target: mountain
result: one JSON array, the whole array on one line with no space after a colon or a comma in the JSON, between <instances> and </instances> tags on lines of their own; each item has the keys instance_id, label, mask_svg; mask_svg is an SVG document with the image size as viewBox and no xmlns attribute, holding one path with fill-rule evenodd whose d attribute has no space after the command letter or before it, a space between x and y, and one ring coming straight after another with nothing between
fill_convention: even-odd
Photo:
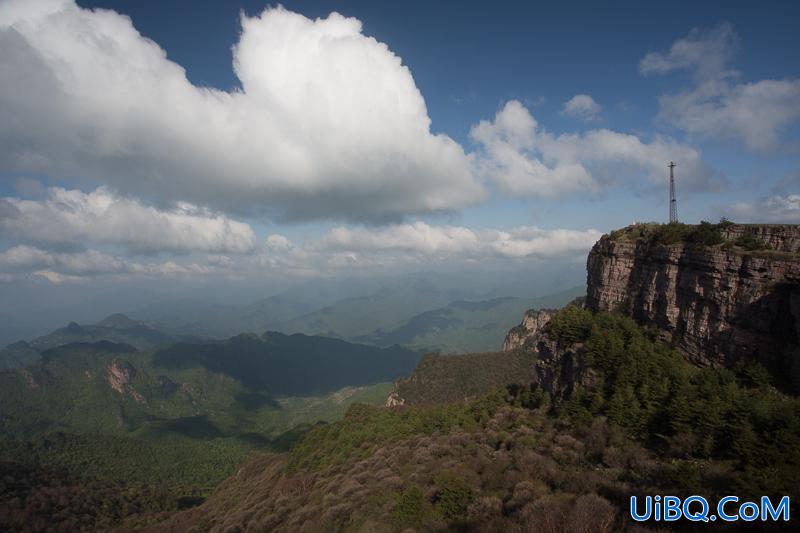
<instances>
[{"instance_id":1,"label":"mountain","mask_svg":"<svg viewBox=\"0 0 800 533\"><path fill-rule=\"evenodd\" d=\"M594 247L588 257L588 294L585 306L592 311L619 310L643 325L656 328L662 339L681 350L692 362L703 365L732 367L740 362L755 360L772 372L782 386L800 392L800 225L742 225L725 222L717 225L705 223L697 226L679 224L630 226L603 237Z\"/></svg>"},{"instance_id":2,"label":"mountain","mask_svg":"<svg viewBox=\"0 0 800 533\"><path fill-rule=\"evenodd\" d=\"M43 351L72 343L87 343L103 341L128 344L140 349L146 349L178 341L183 338L165 332L152 325L131 319L124 314L113 314L93 325L80 325L71 321L66 327L60 328L46 335L34 339L29 342L21 341L8 346L0 352L0 367L11 368L23 366L35 362Z\"/></svg>"}]
</instances>

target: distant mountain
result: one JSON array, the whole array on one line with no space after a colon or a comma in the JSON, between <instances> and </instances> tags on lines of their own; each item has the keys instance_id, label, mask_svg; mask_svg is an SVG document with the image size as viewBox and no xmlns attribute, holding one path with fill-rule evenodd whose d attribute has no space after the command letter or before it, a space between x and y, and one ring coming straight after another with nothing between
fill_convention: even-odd
<instances>
[{"instance_id":1,"label":"distant mountain","mask_svg":"<svg viewBox=\"0 0 800 533\"><path fill-rule=\"evenodd\" d=\"M66 327L60 328L46 335L34 339L29 342L21 341L10 345L0 351L0 368L14 368L35 362L44 351L61 346L76 343L90 343L102 341L107 341L132 345L138 349L146 349L187 339L183 337L167 333L152 325L139 321L134 320L122 314L114 314L93 325L80 325L75 322L70 322Z\"/></svg>"},{"instance_id":2,"label":"distant mountain","mask_svg":"<svg viewBox=\"0 0 800 533\"><path fill-rule=\"evenodd\" d=\"M418 314L406 320L396 327L388 330L381 329L366 335L351 338L352 341L365 342L381 346L397 344L425 351L440 351L444 353L487 352L499 350L510 323L514 323L525 310L532 308L557 308L563 306L575 298L585 294L585 287L575 287L555 294L534 298L498 298L481 301L454 301L445 306Z\"/></svg>"},{"instance_id":3,"label":"distant mountain","mask_svg":"<svg viewBox=\"0 0 800 533\"><path fill-rule=\"evenodd\" d=\"M378 292L364 296L344 299L305 315L276 324L273 329L289 333L299 333L330 336L353 340L367 340L369 335L379 330L388 330L398 326L415 315L447 305L453 299L450 295L431 286L419 286L415 287L383 287Z\"/></svg>"},{"instance_id":4,"label":"distant mountain","mask_svg":"<svg viewBox=\"0 0 800 533\"><path fill-rule=\"evenodd\" d=\"M227 338L242 332L260 333L267 330L325 336L367 342L370 337L398 329L418 315L446 307L455 302L477 303L512 297L527 300L574 287L584 275L578 268L575 272L568 268L550 274L545 283L542 272L522 272L492 274L460 273L443 274L427 272L377 278L342 280L313 280L249 303L225 304L196 297L169 300L129 310L131 315L141 318L165 331L178 335L189 335L208 338ZM495 340L478 344L432 343L444 351L497 350ZM520 313L515 311L504 316L498 331L517 320ZM381 341L382 347L392 343Z\"/></svg>"},{"instance_id":5,"label":"distant mountain","mask_svg":"<svg viewBox=\"0 0 800 533\"><path fill-rule=\"evenodd\" d=\"M139 321L134 320L125 315L120 313L116 313L109 316L97 323L96 326L117 329L127 329L145 325L144 323Z\"/></svg>"}]
</instances>

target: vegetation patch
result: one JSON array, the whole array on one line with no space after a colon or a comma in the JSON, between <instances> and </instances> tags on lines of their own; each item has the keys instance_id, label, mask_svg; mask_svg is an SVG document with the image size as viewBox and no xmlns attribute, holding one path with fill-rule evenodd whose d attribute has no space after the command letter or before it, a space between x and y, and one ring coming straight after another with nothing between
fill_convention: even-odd
<instances>
[{"instance_id":1,"label":"vegetation patch","mask_svg":"<svg viewBox=\"0 0 800 533\"><path fill-rule=\"evenodd\" d=\"M534 378L533 365L536 359L535 355L520 351L454 355L426 354L409 377L398 380L396 387L397 394L408 405L428 405L452 402L461 402L481 396L512 383L529 384Z\"/></svg>"},{"instance_id":2,"label":"vegetation patch","mask_svg":"<svg viewBox=\"0 0 800 533\"><path fill-rule=\"evenodd\" d=\"M735 245L747 251L754 251L767 250L771 249L767 244L757 238L753 235L749 233L745 233L734 241Z\"/></svg>"}]
</instances>

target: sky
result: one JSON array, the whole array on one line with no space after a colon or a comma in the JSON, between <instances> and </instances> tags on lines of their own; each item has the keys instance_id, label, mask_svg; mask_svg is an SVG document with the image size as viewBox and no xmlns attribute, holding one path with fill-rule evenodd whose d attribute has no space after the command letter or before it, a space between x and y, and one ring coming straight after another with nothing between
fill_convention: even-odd
<instances>
[{"instance_id":1,"label":"sky","mask_svg":"<svg viewBox=\"0 0 800 533\"><path fill-rule=\"evenodd\" d=\"M580 265L592 245L604 232L638 221L665 221L668 215L668 161L675 161L680 220L800 223L800 39L794 26L800 12L797 2L559 2L544 6L520 2L265 2L0 0L0 293L19 295L28 288L39 298L58 287L119 286L184 283L246 284L260 281L484 268L552 271L555 264Z\"/></svg>"}]
</instances>

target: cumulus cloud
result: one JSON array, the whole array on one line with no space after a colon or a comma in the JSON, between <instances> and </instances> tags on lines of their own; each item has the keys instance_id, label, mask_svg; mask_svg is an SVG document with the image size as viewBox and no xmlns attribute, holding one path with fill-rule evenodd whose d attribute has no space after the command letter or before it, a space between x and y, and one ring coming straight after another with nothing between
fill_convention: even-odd
<instances>
[{"instance_id":1,"label":"cumulus cloud","mask_svg":"<svg viewBox=\"0 0 800 533\"><path fill-rule=\"evenodd\" d=\"M579 94L574 96L569 100L565 102L562 108L561 114L567 116L589 122L598 120L602 108L590 95L584 94Z\"/></svg>"},{"instance_id":2,"label":"cumulus cloud","mask_svg":"<svg viewBox=\"0 0 800 533\"><path fill-rule=\"evenodd\" d=\"M766 80L753 82L740 82L741 74L728 66L738 46L738 38L729 23L722 23L711 29L693 29L688 36L675 42L667 53L649 53L640 61L640 71L643 75L660 74L683 69L693 72L694 87L677 93L663 95L659 98L661 119L692 134L708 138L739 139L750 149L763 152L780 148L783 131L800 120L800 79Z\"/></svg>"},{"instance_id":3,"label":"cumulus cloud","mask_svg":"<svg viewBox=\"0 0 800 533\"><path fill-rule=\"evenodd\" d=\"M140 35L127 17L108 10L79 8L72 0L8 0L0 5L0 70L9 74L0 77L0 165L5 171L106 183L123 193L181 201L234 213L260 213L283 219L333 218L367 220L398 219L410 213L426 213L460 208L481 199L483 191L461 146L444 134L432 134L425 103L408 68L385 44L363 34L360 21L335 14L314 21L280 7L267 9L256 17L241 17L242 32L234 50L234 68L242 89L228 92L194 86L156 43Z\"/></svg>"},{"instance_id":4,"label":"cumulus cloud","mask_svg":"<svg viewBox=\"0 0 800 533\"><path fill-rule=\"evenodd\" d=\"M117 257L95 250L88 250L77 252L55 252L27 245L17 245L0 253L0 276L7 281L20 281L25 279L44 280L54 284L83 281L96 276L118 275L153 275L158 276L180 274L205 274L211 271L209 267L195 263L181 265L172 261L157 263L141 263Z\"/></svg>"},{"instance_id":5,"label":"cumulus cloud","mask_svg":"<svg viewBox=\"0 0 800 533\"><path fill-rule=\"evenodd\" d=\"M597 191L610 181L633 176L638 177L645 176L651 183L663 183L667 178L666 165L669 160L679 161L685 176L684 183L687 189L694 190L710 189L719 186L719 178L704 162L698 150L667 137L658 136L648 143L636 136L605 129L594 129L579 133L554 135L546 131L520 102L512 100L506 103L491 122L484 120L472 128L470 135L473 141L480 146L476 163L485 177L495 182L501 191L509 195L548 198Z\"/></svg>"},{"instance_id":6,"label":"cumulus cloud","mask_svg":"<svg viewBox=\"0 0 800 533\"><path fill-rule=\"evenodd\" d=\"M250 225L182 202L169 211L143 205L139 200L120 197L105 187L100 187L89 193L55 187L48 189L44 198L39 200L28 200L10 197L0 198L0 229L5 237L37 243L92 243L118 245L136 253L165 251L178 252L243 253L252 251L257 240Z\"/></svg>"},{"instance_id":7,"label":"cumulus cloud","mask_svg":"<svg viewBox=\"0 0 800 533\"><path fill-rule=\"evenodd\" d=\"M800 194L788 194L786 195L774 195L762 198L753 202L743 202L735 204L722 211L729 219L739 222L766 223L800 223Z\"/></svg>"}]
</instances>

